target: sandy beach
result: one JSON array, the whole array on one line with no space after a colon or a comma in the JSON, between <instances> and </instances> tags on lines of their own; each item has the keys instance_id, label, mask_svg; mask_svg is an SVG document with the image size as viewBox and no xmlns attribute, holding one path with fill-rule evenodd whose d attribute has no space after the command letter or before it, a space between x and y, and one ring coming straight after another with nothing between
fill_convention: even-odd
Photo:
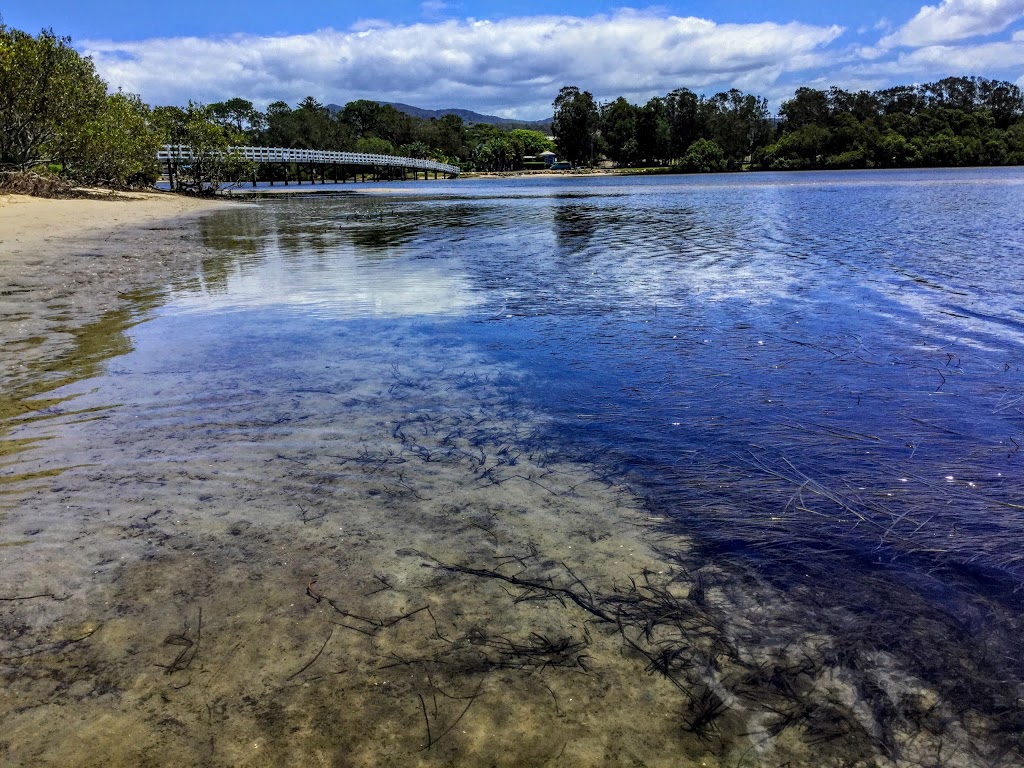
<instances>
[{"instance_id":1,"label":"sandy beach","mask_svg":"<svg viewBox=\"0 0 1024 768\"><path fill-rule=\"evenodd\" d=\"M80 199L43 199L20 195L0 195L0 322L5 323L4 344L18 347L21 360L44 358L53 354L62 334L51 333L59 326L96 320L103 312L118 308L120 294L189 272L203 257L195 229L184 225L205 213L234 205L228 202L204 200L154 192L139 192ZM11 356L5 354L0 362L0 382L10 375Z\"/></svg>"}]
</instances>

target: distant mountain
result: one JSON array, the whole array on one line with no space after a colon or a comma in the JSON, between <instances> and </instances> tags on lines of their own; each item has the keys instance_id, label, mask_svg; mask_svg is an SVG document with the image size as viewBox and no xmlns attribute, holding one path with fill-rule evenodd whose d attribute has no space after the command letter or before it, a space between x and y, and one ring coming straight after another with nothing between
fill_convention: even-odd
<instances>
[{"instance_id":1,"label":"distant mountain","mask_svg":"<svg viewBox=\"0 0 1024 768\"><path fill-rule=\"evenodd\" d=\"M482 114L469 110L452 108L448 109L432 110L417 107L401 103L379 102L383 105L388 105L403 113L422 119L440 118L449 114L457 115L467 124L481 123L491 125L499 126L510 130L518 128L540 131L550 135L552 119L532 121L524 121ZM328 104L327 108L333 113L339 111L344 107L334 104Z\"/></svg>"}]
</instances>

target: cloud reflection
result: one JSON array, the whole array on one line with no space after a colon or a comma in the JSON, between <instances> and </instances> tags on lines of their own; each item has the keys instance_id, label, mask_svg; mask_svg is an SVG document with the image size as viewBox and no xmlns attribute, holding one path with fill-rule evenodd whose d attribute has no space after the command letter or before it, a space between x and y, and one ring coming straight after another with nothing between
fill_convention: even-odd
<instances>
[{"instance_id":1,"label":"cloud reflection","mask_svg":"<svg viewBox=\"0 0 1024 768\"><path fill-rule=\"evenodd\" d=\"M217 286L194 287L177 293L167 308L173 313L214 313L266 308L292 309L326 319L391 318L425 315L461 316L480 303L465 275L429 264L389 259L382 262L364 259L355 254L337 251L324 254L271 253L239 264L220 277Z\"/></svg>"}]
</instances>

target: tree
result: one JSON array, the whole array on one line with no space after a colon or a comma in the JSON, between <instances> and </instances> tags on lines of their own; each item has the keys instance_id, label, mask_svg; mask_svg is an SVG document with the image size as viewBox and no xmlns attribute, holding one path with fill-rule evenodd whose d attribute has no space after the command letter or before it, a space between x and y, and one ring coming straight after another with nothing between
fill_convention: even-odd
<instances>
[{"instance_id":1,"label":"tree","mask_svg":"<svg viewBox=\"0 0 1024 768\"><path fill-rule=\"evenodd\" d=\"M266 146L291 147L294 140L294 122L291 108L285 101L275 101L268 106L266 116L266 130L262 136Z\"/></svg>"},{"instance_id":2,"label":"tree","mask_svg":"<svg viewBox=\"0 0 1024 768\"><path fill-rule=\"evenodd\" d=\"M164 143L185 146L191 155L179 165L175 187L180 191L199 193L215 192L227 182L250 177L254 170L253 164L236 154L228 152L229 142L224 128L215 121L212 109L208 106L190 101L187 108L161 107L153 110L154 122L162 134Z\"/></svg>"},{"instance_id":3,"label":"tree","mask_svg":"<svg viewBox=\"0 0 1024 768\"><path fill-rule=\"evenodd\" d=\"M690 145L704 134L705 128L702 118L702 101L695 93L685 88L679 88L671 92L665 97L664 101L670 133L669 156L674 159L681 157Z\"/></svg>"},{"instance_id":4,"label":"tree","mask_svg":"<svg viewBox=\"0 0 1024 768\"><path fill-rule=\"evenodd\" d=\"M722 149L713 141L705 139L698 139L689 147L682 160L683 167L690 171L704 173L720 171L725 168L725 156Z\"/></svg>"},{"instance_id":5,"label":"tree","mask_svg":"<svg viewBox=\"0 0 1024 768\"><path fill-rule=\"evenodd\" d=\"M314 149L325 149L330 148L333 123L329 111L319 102L311 96L307 96L290 115L292 132L292 140L288 146L299 148Z\"/></svg>"},{"instance_id":6,"label":"tree","mask_svg":"<svg viewBox=\"0 0 1024 768\"><path fill-rule=\"evenodd\" d=\"M585 161L592 162L596 143L599 117L597 107L592 95L585 91L581 92L576 86L565 86L560 91L553 103L555 111L553 123L553 130L560 155L574 164L578 164Z\"/></svg>"},{"instance_id":7,"label":"tree","mask_svg":"<svg viewBox=\"0 0 1024 768\"><path fill-rule=\"evenodd\" d=\"M236 97L223 102L214 103L209 105L214 119L217 123L229 130L229 136L232 143L242 144L252 139L257 132L264 128L265 116L255 109L251 101Z\"/></svg>"},{"instance_id":8,"label":"tree","mask_svg":"<svg viewBox=\"0 0 1024 768\"><path fill-rule=\"evenodd\" d=\"M347 103L340 113L340 119L351 126L357 137L376 133L380 118L382 106L376 102L368 100L358 100Z\"/></svg>"},{"instance_id":9,"label":"tree","mask_svg":"<svg viewBox=\"0 0 1024 768\"><path fill-rule=\"evenodd\" d=\"M670 129L664 100L656 97L649 100L644 106L640 108L637 117L637 154L640 160L649 164L657 164L666 161L669 155L670 139Z\"/></svg>"},{"instance_id":10,"label":"tree","mask_svg":"<svg viewBox=\"0 0 1024 768\"><path fill-rule=\"evenodd\" d=\"M354 151L358 153L389 155L395 155L395 148L388 140L374 136L364 136L356 140Z\"/></svg>"},{"instance_id":11,"label":"tree","mask_svg":"<svg viewBox=\"0 0 1024 768\"><path fill-rule=\"evenodd\" d=\"M628 165L635 161L639 152L637 138L638 108L630 103L623 97L619 97L613 102L604 106L601 112L601 133L608 157L620 165Z\"/></svg>"},{"instance_id":12,"label":"tree","mask_svg":"<svg viewBox=\"0 0 1024 768\"><path fill-rule=\"evenodd\" d=\"M42 30L37 38L19 30L11 29L0 23L0 166L26 168L36 164L55 160L62 131L75 128L95 116L104 105L107 85L96 74L91 59L79 55L70 45L70 38L57 36L50 30Z\"/></svg>"},{"instance_id":13,"label":"tree","mask_svg":"<svg viewBox=\"0 0 1024 768\"><path fill-rule=\"evenodd\" d=\"M555 151L555 144L541 132L527 129L515 129L509 132L510 139L522 146L524 155L533 155L535 156L547 151Z\"/></svg>"},{"instance_id":14,"label":"tree","mask_svg":"<svg viewBox=\"0 0 1024 768\"><path fill-rule=\"evenodd\" d=\"M1008 82L983 80L979 86L979 94L987 108L991 111L997 127L1001 130L1006 130L1024 115L1024 97L1021 90L1017 85Z\"/></svg>"},{"instance_id":15,"label":"tree","mask_svg":"<svg viewBox=\"0 0 1024 768\"><path fill-rule=\"evenodd\" d=\"M66 162L65 171L83 182L120 187L154 183L157 178L155 155L161 144L161 137L151 123L150 110L137 95L118 92L108 96L96 115L77 128L68 127L61 143L60 151Z\"/></svg>"},{"instance_id":16,"label":"tree","mask_svg":"<svg viewBox=\"0 0 1024 768\"><path fill-rule=\"evenodd\" d=\"M786 130L795 131L809 125L827 126L830 113L828 97L825 92L805 87L797 88L793 99L783 102L780 109L780 115L783 119Z\"/></svg>"},{"instance_id":17,"label":"tree","mask_svg":"<svg viewBox=\"0 0 1024 768\"><path fill-rule=\"evenodd\" d=\"M704 118L703 123L707 126L706 133L723 151L728 167L739 168L747 156L767 141L771 131L766 100L732 89L727 92L717 94L703 103Z\"/></svg>"}]
</instances>

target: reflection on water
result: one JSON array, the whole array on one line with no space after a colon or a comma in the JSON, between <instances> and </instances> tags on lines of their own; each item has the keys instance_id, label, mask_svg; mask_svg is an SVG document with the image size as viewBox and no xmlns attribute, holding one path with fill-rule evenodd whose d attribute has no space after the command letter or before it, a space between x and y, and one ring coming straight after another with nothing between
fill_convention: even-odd
<instances>
[{"instance_id":1,"label":"reflection on water","mask_svg":"<svg viewBox=\"0 0 1024 768\"><path fill-rule=\"evenodd\" d=\"M52 428L17 470L66 469L51 488L25 491L21 515L71 527L72 550L110 606L96 638L91 604L68 603L65 635L51 635L20 607L6 615L8 680L31 705L7 723L24 757L66 755L69 747L32 741L52 703L51 676L82 689L72 703L91 722L112 711L181 760L240 765L265 748L267 765L299 755L365 763L1019 766L1024 752L1021 556L1024 418L1024 282L1013 267L1021 262L1019 170L536 181L411 185L388 195L265 201L204 219L203 239L215 252L195 278L175 286L153 319L84 356L107 364L56 394L89 409L118 405L98 420ZM71 662L84 653L92 676L26 668L28 654ZM30 580L40 578L27 555L9 562ZM33 441L42 434L22 424L13 439ZM149 667L117 665L131 651ZM99 728L88 743L110 746Z\"/></svg>"},{"instance_id":2,"label":"reflection on water","mask_svg":"<svg viewBox=\"0 0 1024 768\"><path fill-rule=\"evenodd\" d=\"M38 437L12 439L8 436L21 424L57 417L79 417L92 411L88 410L69 410L67 403L75 398L74 394L54 394L68 385L97 376L106 362L131 351L134 347L127 331L146 319L149 312L160 303L161 297L157 292L142 292L123 295L128 307L109 311L97 320L78 327L59 327L56 332L70 336L71 343L53 359L33 360L13 372L5 381L0 396L0 460L18 453L42 439ZM17 473L0 477L0 487L41 476L37 473ZM42 339L30 339L20 344L42 343ZM17 348L6 345L13 356L17 354ZM48 476L59 470L41 473ZM0 509L8 508L0 502Z\"/></svg>"},{"instance_id":3,"label":"reflection on water","mask_svg":"<svg viewBox=\"0 0 1024 768\"><path fill-rule=\"evenodd\" d=\"M184 285L172 305L179 310L199 312L248 309L266 306L290 307L313 316L344 318L370 316L460 315L479 303L456 259L435 264L397 248L414 234L422 216L408 216L395 205L361 198L325 201L321 198L283 201L262 206L258 215L246 210L222 212L203 221L204 243L232 254L231 261L212 259L204 268L202 285Z\"/></svg>"}]
</instances>

